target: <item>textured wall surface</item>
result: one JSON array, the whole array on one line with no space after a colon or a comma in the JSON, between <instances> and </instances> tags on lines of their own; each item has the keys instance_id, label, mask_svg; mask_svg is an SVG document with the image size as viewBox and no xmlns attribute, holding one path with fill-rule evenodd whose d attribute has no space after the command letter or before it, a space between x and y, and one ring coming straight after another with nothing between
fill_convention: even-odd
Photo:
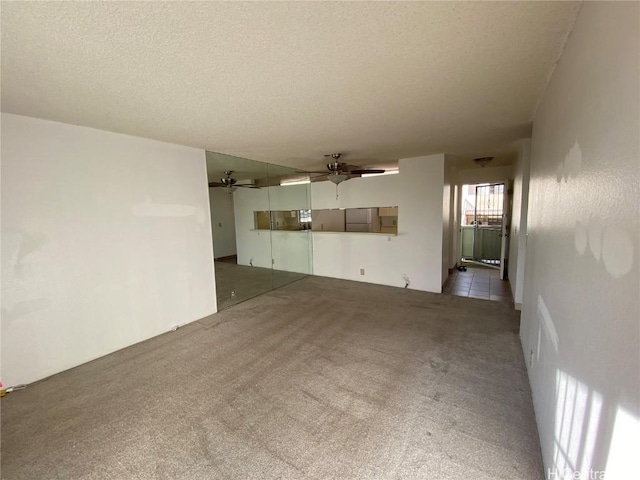
<instances>
[{"instance_id":1,"label":"textured wall surface","mask_svg":"<svg viewBox=\"0 0 640 480\"><path fill-rule=\"evenodd\" d=\"M216 310L212 247L204 151L91 129L7 114L2 114L2 381L7 385L32 382L211 314Z\"/></svg>"},{"instance_id":2,"label":"textured wall surface","mask_svg":"<svg viewBox=\"0 0 640 480\"><path fill-rule=\"evenodd\" d=\"M607 472L606 479L625 479L637 476L637 447L640 443L640 362L640 291L639 139L640 3L587 2L583 7L534 120L525 287L521 335L531 383L544 460L551 473L561 471Z\"/></svg>"},{"instance_id":3,"label":"textured wall surface","mask_svg":"<svg viewBox=\"0 0 640 480\"><path fill-rule=\"evenodd\" d=\"M510 224L509 255L508 272L513 298L517 308L521 308L524 284L524 276L526 261L528 199L529 187L531 152L531 139L519 141L519 151L514 170L512 205Z\"/></svg>"}]
</instances>

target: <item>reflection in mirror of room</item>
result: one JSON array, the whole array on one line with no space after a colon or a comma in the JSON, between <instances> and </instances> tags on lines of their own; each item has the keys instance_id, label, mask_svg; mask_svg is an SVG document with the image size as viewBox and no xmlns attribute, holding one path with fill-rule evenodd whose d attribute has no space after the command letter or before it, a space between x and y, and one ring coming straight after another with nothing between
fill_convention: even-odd
<instances>
[{"instance_id":1,"label":"reflection in mirror of room","mask_svg":"<svg viewBox=\"0 0 640 480\"><path fill-rule=\"evenodd\" d=\"M295 231L311 229L315 232L356 232L389 234L396 235L398 230L398 206L384 207L333 209L272 211L254 211L254 224L256 230L280 230Z\"/></svg>"},{"instance_id":2,"label":"reflection in mirror of room","mask_svg":"<svg viewBox=\"0 0 640 480\"><path fill-rule=\"evenodd\" d=\"M282 179L295 174L299 176L294 169L207 151L207 170L209 187L218 310L224 309L243 301L309 275L312 271L310 223L310 202L307 185L281 187ZM229 178L235 181L233 190L226 186L223 180ZM308 230L297 234L291 235L290 230ZM278 231L271 230L271 225L277 226Z\"/></svg>"}]
</instances>

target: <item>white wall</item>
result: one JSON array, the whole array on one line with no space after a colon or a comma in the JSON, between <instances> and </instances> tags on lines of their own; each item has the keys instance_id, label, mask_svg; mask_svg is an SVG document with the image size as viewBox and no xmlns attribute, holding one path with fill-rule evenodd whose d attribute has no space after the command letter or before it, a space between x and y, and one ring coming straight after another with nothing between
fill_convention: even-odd
<instances>
[{"instance_id":1,"label":"white wall","mask_svg":"<svg viewBox=\"0 0 640 480\"><path fill-rule=\"evenodd\" d=\"M309 202L310 188L310 184L298 184L300 185L277 186L268 187L269 202L272 210L276 211L279 210L292 210L309 209L310 201Z\"/></svg>"},{"instance_id":2,"label":"white wall","mask_svg":"<svg viewBox=\"0 0 640 480\"><path fill-rule=\"evenodd\" d=\"M331 233L313 232L313 271L316 275L404 287L403 275L407 275L411 282L409 288L440 293L442 282L442 266L444 154L399 160L399 174L351 179L338 186L339 199L336 199L336 186L330 182L319 182L311 184L312 209L399 206L398 236L361 233ZM359 275L362 267L365 271L365 276Z\"/></svg>"},{"instance_id":3,"label":"white wall","mask_svg":"<svg viewBox=\"0 0 640 480\"><path fill-rule=\"evenodd\" d=\"M449 274L449 268L452 268L451 261L453 254L453 236L454 234L452 230L454 222L453 199L453 167L447 165L445 156L442 210L442 283L444 284Z\"/></svg>"},{"instance_id":4,"label":"white wall","mask_svg":"<svg viewBox=\"0 0 640 480\"><path fill-rule=\"evenodd\" d=\"M311 243L312 239L310 231L271 231L273 269L277 270L308 274L312 273L312 247Z\"/></svg>"},{"instance_id":5,"label":"white wall","mask_svg":"<svg viewBox=\"0 0 640 480\"><path fill-rule=\"evenodd\" d=\"M211 237L204 151L91 129L2 113L2 380L5 385L32 382L167 331L176 325L192 322L216 311Z\"/></svg>"},{"instance_id":6,"label":"white wall","mask_svg":"<svg viewBox=\"0 0 640 480\"><path fill-rule=\"evenodd\" d=\"M458 169L456 176L458 185L498 182L504 182L513 178L514 170L514 166L482 167L477 167L467 169Z\"/></svg>"},{"instance_id":7,"label":"white wall","mask_svg":"<svg viewBox=\"0 0 640 480\"><path fill-rule=\"evenodd\" d=\"M236 240L233 195L228 193L226 188L209 188L209 200L210 204L213 246L215 253L215 258L218 258L236 255Z\"/></svg>"},{"instance_id":8,"label":"white wall","mask_svg":"<svg viewBox=\"0 0 640 480\"><path fill-rule=\"evenodd\" d=\"M275 269L308 274L312 273L311 248L311 235L309 231L272 231L255 229L254 211L300 210L310 208L308 199L309 185L276 186L259 189L238 189L234 194L238 264Z\"/></svg>"},{"instance_id":9,"label":"white wall","mask_svg":"<svg viewBox=\"0 0 640 480\"><path fill-rule=\"evenodd\" d=\"M254 211L269 211L269 197L268 188L256 189L240 188L233 193L234 199L234 210L236 234L237 260L239 265L251 265L256 267L271 268L272 264L270 231L264 230L256 230Z\"/></svg>"},{"instance_id":10,"label":"white wall","mask_svg":"<svg viewBox=\"0 0 640 480\"><path fill-rule=\"evenodd\" d=\"M574 468L606 472L607 480L634 478L638 473L637 447L640 443L640 273L639 152L640 112L640 4L636 2L585 2L536 114L533 129L524 302L521 327L522 344L527 361L545 466L552 469Z\"/></svg>"},{"instance_id":11,"label":"white wall","mask_svg":"<svg viewBox=\"0 0 640 480\"><path fill-rule=\"evenodd\" d=\"M450 264L449 268L455 268L460 260L459 255L460 251L460 247L459 243L460 239L460 228L461 208L459 199L460 197L460 187L454 183L452 186L452 192L450 236ZM456 173L454 168L454 170L454 176ZM453 177L456 178L456 183L457 183L457 177Z\"/></svg>"},{"instance_id":12,"label":"white wall","mask_svg":"<svg viewBox=\"0 0 640 480\"><path fill-rule=\"evenodd\" d=\"M531 139L526 139L519 142L519 150L514 171L511 220L508 272L509 280L516 309L521 309L523 291L527 236L527 218L531 149Z\"/></svg>"}]
</instances>

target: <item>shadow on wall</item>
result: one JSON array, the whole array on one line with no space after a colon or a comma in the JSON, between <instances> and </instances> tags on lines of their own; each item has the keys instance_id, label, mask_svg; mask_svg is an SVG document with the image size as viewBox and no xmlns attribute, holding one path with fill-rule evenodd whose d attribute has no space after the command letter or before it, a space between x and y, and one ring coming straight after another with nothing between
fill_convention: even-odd
<instances>
[{"instance_id":1,"label":"shadow on wall","mask_svg":"<svg viewBox=\"0 0 640 480\"><path fill-rule=\"evenodd\" d=\"M554 397L553 402L555 414L552 436L552 455L545 473L548 480L573 479L625 479L633 477L632 473L637 471L635 450L640 441L640 418L625 408L620 399L608 397L572 373L558 369L555 373L555 389L549 385L548 391L553 393ZM529 362L531 367L534 359L545 358L559 364L558 347L559 339L553 321L542 297L538 296L537 315L539 319L537 351L531 350Z\"/></svg>"},{"instance_id":2,"label":"shadow on wall","mask_svg":"<svg viewBox=\"0 0 640 480\"><path fill-rule=\"evenodd\" d=\"M634 415L616 402L603 397L600 393L563 371L556 371L556 405L552 466L547 469L546 475L547 479L623 479L632 478L638 474L636 461L640 427L640 420ZM593 454L597 451L608 452L606 458L598 459ZM603 470L594 469L594 465L606 465ZM608 429L606 425L613 425L613 430Z\"/></svg>"},{"instance_id":3,"label":"shadow on wall","mask_svg":"<svg viewBox=\"0 0 640 480\"><path fill-rule=\"evenodd\" d=\"M556 374L555 399L555 422L552 465L546 473L548 479L626 479L638 476L637 454L636 449L640 442L640 418L628 410L614 398L608 398L567 372L558 370ZM611 278L616 279L628 274L634 265L634 248L630 231L590 214L589 218L577 221L574 230L574 249L583 261L596 262ZM579 143L575 142L558 168L557 179L559 187L558 195L565 202L576 201L561 186L580 174L582 163L582 155ZM544 339L555 348L551 353L557 356L558 346L558 337L543 299L538 297L538 313L540 320L538 347L538 359L540 355L540 339ZM603 470L594 469L594 465L604 466ZM601 454L599 459L593 452L608 452Z\"/></svg>"},{"instance_id":4,"label":"shadow on wall","mask_svg":"<svg viewBox=\"0 0 640 480\"><path fill-rule=\"evenodd\" d=\"M618 398L608 398L592 386L566 371L557 369L555 373L555 389L550 386L546 391L553 392L553 402L555 414L552 436L552 458L548 459L545 475L548 480L582 479L603 479L610 480L631 478L637 470L635 450L640 441L640 418L625 408ZM542 297L538 296L537 315L539 319L537 351L531 350L529 362L531 367L534 360L544 358L558 364L559 339L550 314Z\"/></svg>"}]
</instances>

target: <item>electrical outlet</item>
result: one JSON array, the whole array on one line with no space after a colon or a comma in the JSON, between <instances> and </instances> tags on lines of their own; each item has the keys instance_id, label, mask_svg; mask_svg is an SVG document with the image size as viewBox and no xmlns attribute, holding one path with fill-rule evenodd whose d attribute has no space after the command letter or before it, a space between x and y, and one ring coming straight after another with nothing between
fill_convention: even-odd
<instances>
[{"instance_id":1,"label":"electrical outlet","mask_svg":"<svg viewBox=\"0 0 640 480\"><path fill-rule=\"evenodd\" d=\"M365 275L365 270L366 269L362 268L360 270L360 275Z\"/></svg>"}]
</instances>

